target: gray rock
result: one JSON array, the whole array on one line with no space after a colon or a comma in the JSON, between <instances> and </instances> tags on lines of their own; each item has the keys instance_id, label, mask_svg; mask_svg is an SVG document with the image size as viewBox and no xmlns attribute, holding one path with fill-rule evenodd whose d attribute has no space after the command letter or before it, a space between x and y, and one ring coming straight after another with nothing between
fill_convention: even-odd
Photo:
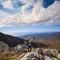
<instances>
[{"instance_id":1,"label":"gray rock","mask_svg":"<svg viewBox=\"0 0 60 60\"><path fill-rule=\"evenodd\" d=\"M28 45L23 44L23 45L18 44L20 45L18 45L15 47L15 51L16 53L23 52L25 48L26 50L27 46Z\"/></svg>"},{"instance_id":2,"label":"gray rock","mask_svg":"<svg viewBox=\"0 0 60 60\"><path fill-rule=\"evenodd\" d=\"M0 56L3 52L4 53L9 51L9 46L3 42L0 41Z\"/></svg>"},{"instance_id":3,"label":"gray rock","mask_svg":"<svg viewBox=\"0 0 60 60\"><path fill-rule=\"evenodd\" d=\"M21 59L18 60L32 60L32 59L34 56L34 52L30 52L26 53Z\"/></svg>"}]
</instances>

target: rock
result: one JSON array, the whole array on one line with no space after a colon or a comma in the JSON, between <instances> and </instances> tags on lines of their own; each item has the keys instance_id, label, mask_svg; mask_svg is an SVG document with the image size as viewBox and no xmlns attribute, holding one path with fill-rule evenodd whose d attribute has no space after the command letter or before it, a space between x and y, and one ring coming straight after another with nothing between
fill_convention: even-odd
<instances>
[{"instance_id":1,"label":"rock","mask_svg":"<svg viewBox=\"0 0 60 60\"><path fill-rule=\"evenodd\" d=\"M60 54L58 54L57 58L60 59Z\"/></svg>"},{"instance_id":2,"label":"rock","mask_svg":"<svg viewBox=\"0 0 60 60\"><path fill-rule=\"evenodd\" d=\"M16 53L23 52L26 47L27 49L27 45L23 44L23 45L18 44L20 45L18 45L15 47L15 51Z\"/></svg>"},{"instance_id":3,"label":"rock","mask_svg":"<svg viewBox=\"0 0 60 60\"><path fill-rule=\"evenodd\" d=\"M37 48L36 50L36 54L43 54L43 52L42 48Z\"/></svg>"},{"instance_id":4,"label":"rock","mask_svg":"<svg viewBox=\"0 0 60 60\"><path fill-rule=\"evenodd\" d=\"M32 60L39 60L37 58L33 57Z\"/></svg>"},{"instance_id":5,"label":"rock","mask_svg":"<svg viewBox=\"0 0 60 60\"><path fill-rule=\"evenodd\" d=\"M45 58L43 59L48 60L52 60L49 56L45 56Z\"/></svg>"},{"instance_id":6,"label":"rock","mask_svg":"<svg viewBox=\"0 0 60 60\"><path fill-rule=\"evenodd\" d=\"M24 57L23 57L20 59L18 60L32 60L33 56L34 58L34 53L36 52L29 52L25 54Z\"/></svg>"},{"instance_id":7,"label":"rock","mask_svg":"<svg viewBox=\"0 0 60 60\"><path fill-rule=\"evenodd\" d=\"M60 60L60 54L58 52L58 50L54 49L42 49L38 48L37 47L36 52L28 52L24 55L22 55L22 56L23 57L18 60ZM53 52L58 53L58 56L57 57L50 54L53 53L51 54L55 53ZM44 51L43 55L42 53L41 55L41 50L43 52ZM44 53L47 52L47 54ZM20 57L21 57L21 56L20 56Z\"/></svg>"},{"instance_id":8,"label":"rock","mask_svg":"<svg viewBox=\"0 0 60 60\"><path fill-rule=\"evenodd\" d=\"M41 60L44 59L43 54L44 56L43 50L41 48L37 48L36 51L35 56Z\"/></svg>"},{"instance_id":9,"label":"rock","mask_svg":"<svg viewBox=\"0 0 60 60\"><path fill-rule=\"evenodd\" d=\"M56 58L52 58L52 60L59 60Z\"/></svg>"},{"instance_id":10,"label":"rock","mask_svg":"<svg viewBox=\"0 0 60 60\"><path fill-rule=\"evenodd\" d=\"M20 56L18 59L19 60L24 57L25 53L24 53L21 55Z\"/></svg>"},{"instance_id":11,"label":"rock","mask_svg":"<svg viewBox=\"0 0 60 60\"><path fill-rule=\"evenodd\" d=\"M4 53L9 51L9 46L3 42L0 41L0 56L3 52Z\"/></svg>"}]
</instances>

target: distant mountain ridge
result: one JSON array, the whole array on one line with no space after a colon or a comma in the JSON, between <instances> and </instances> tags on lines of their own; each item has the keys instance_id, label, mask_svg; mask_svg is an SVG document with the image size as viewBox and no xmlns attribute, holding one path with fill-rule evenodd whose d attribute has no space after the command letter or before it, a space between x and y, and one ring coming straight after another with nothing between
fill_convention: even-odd
<instances>
[{"instance_id":1,"label":"distant mountain ridge","mask_svg":"<svg viewBox=\"0 0 60 60\"><path fill-rule=\"evenodd\" d=\"M60 32L45 32L43 33L37 33L24 36L21 38L29 38L33 40L33 42L39 44L40 48L41 46L46 47L43 45L47 45L51 48L56 48L60 50ZM44 44L41 44L42 43ZM33 43L33 45L34 45L34 44Z\"/></svg>"},{"instance_id":2,"label":"distant mountain ridge","mask_svg":"<svg viewBox=\"0 0 60 60\"><path fill-rule=\"evenodd\" d=\"M24 42L25 40L21 38L16 37L9 35L5 34L0 32L0 41L1 41L9 45L9 47L14 47L19 44L24 44Z\"/></svg>"},{"instance_id":3,"label":"distant mountain ridge","mask_svg":"<svg viewBox=\"0 0 60 60\"><path fill-rule=\"evenodd\" d=\"M40 33L30 34L22 37L24 38L29 37L34 39L38 39L49 40L54 40L59 39L60 41L60 32L43 32L45 33Z\"/></svg>"}]
</instances>

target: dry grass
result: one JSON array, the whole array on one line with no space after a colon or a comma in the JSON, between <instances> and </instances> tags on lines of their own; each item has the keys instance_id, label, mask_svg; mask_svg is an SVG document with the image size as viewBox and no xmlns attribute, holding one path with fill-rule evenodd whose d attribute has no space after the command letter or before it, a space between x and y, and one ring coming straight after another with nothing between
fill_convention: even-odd
<instances>
[{"instance_id":1,"label":"dry grass","mask_svg":"<svg viewBox=\"0 0 60 60\"><path fill-rule=\"evenodd\" d=\"M57 40L36 40L32 41L38 44L42 44L40 43L47 45L45 44L49 45L49 47L58 49L59 51L60 49L60 40L56 39Z\"/></svg>"},{"instance_id":2,"label":"dry grass","mask_svg":"<svg viewBox=\"0 0 60 60\"><path fill-rule=\"evenodd\" d=\"M6 53L5 53L0 56L0 60L17 60L18 58L22 53L21 52L17 54L11 53L12 52L8 52Z\"/></svg>"}]
</instances>

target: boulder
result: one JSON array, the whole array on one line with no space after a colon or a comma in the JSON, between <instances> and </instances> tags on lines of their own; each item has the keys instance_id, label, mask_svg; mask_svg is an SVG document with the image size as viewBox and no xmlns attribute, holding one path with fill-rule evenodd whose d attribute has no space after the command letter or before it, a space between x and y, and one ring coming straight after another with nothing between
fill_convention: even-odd
<instances>
[{"instance_id":1,"label":"boulder","mask_svg":"<svg viewBox=\"0 0 60 60\"><path fill-rule=\"evenodd\" d=\"M34 53L36 52L30 52L26 53L22 58L19 58L19 60L32 60L33 56L34 58Z\"/></svg>"},{"instance_id":2,"label":"boulder","mask_svg":"<svg viewBox=\"0 0 60 60\"><path fill-rule=\"evenodd\" d=\"M23 50L27 48L27 45L23 44L23 45L18 44L20 45L18 45L15 47L15 51L16 53L23 52L25 51Z\"/></svg>"},{"instance_id":3,"label":"boulder","mask_svg":"<svg viewBox=\"0 0 60 60\"><path fill-rule=\"evenodd\" d=\"M0 41L0 56L3 52L4 53L9 51L9 46L3 42Z\"/></svg>"}]
</instances>

